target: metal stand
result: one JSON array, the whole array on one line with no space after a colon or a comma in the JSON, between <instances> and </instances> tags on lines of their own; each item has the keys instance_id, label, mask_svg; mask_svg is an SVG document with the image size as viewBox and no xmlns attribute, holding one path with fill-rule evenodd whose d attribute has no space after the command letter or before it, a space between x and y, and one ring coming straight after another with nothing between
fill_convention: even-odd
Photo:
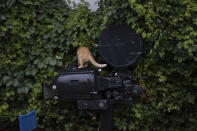
<instances>
[{"instance_id":1,"label":"metal stand","mask_svg":"<svg viewBox=\"0 0 197 131\"><path fill-rule=\"evenodd\" d=\"M112 125L113 111L112 107L108 108L107 110L103 111L101 115L100 120L98 131L112 131Z\"/></svg>"},{"instance_id":2,"label":"metal stand","mask_svg":"<svg viewBox=\"0 0 197 131\"><path fill-rule=\"evenodd\" d=\"M112 131L112 125L113 121L112 123L113 115L113 102L109 102L108 104L108 108L105 110L101 112L101 114L99 126L98 131Z\"/></svg>"},{"instance_id":3,"label":"metal stand","mask_svg":"<svg viewBox=\"0 0 197 131\"><path fill-rule=\"evenodd\" d=\"M85 110L100 110L101 114L100 121L98 129L98 131L112 131L112 127L113 123L112 125L113 121L112 123L113 117L113 104L117 103L118 102L120 101L118 100L108 100L105 99L101 100L79 100L77 101L77 105L78 109Z\"/></svg>"}]
</instances>

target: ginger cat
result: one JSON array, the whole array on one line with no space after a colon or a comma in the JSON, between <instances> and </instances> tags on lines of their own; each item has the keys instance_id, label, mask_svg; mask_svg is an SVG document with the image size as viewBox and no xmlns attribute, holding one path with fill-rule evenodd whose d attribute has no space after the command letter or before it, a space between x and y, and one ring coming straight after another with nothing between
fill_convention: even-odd
<instances>
[{"instance_id":1,"label":"ginger cat","mask_svg":"<svg viewBox=\"0 0 197 131\"><path fill-rule=\"evenodd\" d=\"M78 68L84 68L88 66L88 62L90 61L93 65L99 68L102 68L107 66L107 64L100 64L95 61L90 52L88 48L86 47L79 47L77 51L78 63Z\"/></svg>"}]
</instances>

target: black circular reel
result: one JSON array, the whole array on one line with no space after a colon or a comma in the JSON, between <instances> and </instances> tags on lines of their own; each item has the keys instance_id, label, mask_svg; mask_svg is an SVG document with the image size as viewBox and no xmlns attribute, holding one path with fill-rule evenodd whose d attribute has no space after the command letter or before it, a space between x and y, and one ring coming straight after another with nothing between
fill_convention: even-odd
<instances>
[{"instance_id":1,"label":"black circular reel","mask_svg":"<svg viewBox=\"0 0 197 131\"><path fill-rule=\"evenodd\" d=\"M135 62L142 53L143 45L142 37L138 34L126 23L119 25L110 25L103 30L99 39L99 51L102 58L109 64L115 67L126 67L130 65Z\"/></svg>"}]
</instances>

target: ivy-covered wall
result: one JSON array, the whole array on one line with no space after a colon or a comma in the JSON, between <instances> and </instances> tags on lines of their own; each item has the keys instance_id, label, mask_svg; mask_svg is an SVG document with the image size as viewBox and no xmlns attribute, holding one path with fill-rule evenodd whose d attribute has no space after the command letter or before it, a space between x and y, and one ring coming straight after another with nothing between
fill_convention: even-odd
<instances>
[{"instance_id":1,"label":"ivy-covered wall","mask_svg":"<svg viewBox=\"0 0 197 131\"><path fill-rule=\"evenodd\" d=\"M98 11L92 12L84 5L79 5L78 8L71 9L65 4L63 0L1 0L0 3L0 130L6 131L18 130L18 122L17 118L19 114L23 114L33 109L37 111L38 126L44 130L49 131L93 131L97 130L99 119L94 120L88 115L82 111L78 111L74 104L65 104L43 99L43 83L50 85L52 78L57 74L59 70L65 69L68 65L76 61L76 49L78 45L84 45L90 48L97 60L102 61L95 49L92 48L98 40L101 31L107 24L114 23L118 24L127 21L138 33L142 35L144 42L144 53L133 67L135 67L132 75L143 76L147 76L148 79L139 80L139 84L146 90L146 99L142 100L130 105L118 106L115 112L113 131L193 131L197 130L197 53L197 2L194 0L159 0L155 1L149 0L100 0ZM105 71L111 71L112 67L106 67Z\"/></svg>"}]
</instances>

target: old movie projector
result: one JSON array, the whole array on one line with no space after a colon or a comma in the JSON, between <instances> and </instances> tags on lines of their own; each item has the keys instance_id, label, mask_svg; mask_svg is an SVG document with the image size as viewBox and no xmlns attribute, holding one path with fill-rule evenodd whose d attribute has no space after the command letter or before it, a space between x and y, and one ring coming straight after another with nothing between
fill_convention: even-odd
<instances>
[{"instance_id":1,"label":"old movie projector","mask_svg":"<svg viewBox=\"0 0 197 131\"><path fill-rule=\"evenodd\" d=\"M52 86L44 89L44 94L45 98L51 97L55 100L67 102L69 101L73 101L77 103L77 109L99 111L101 112L100 122L98 130L101 131L111 131L112 129L113 105L118 103L120 104L127 103L131 103L133 99L137 98L143 93L143 89L139 86L134 84L133 79L134 77L131 76L131 71L126 68L134 63L138 58L142 52L143 46L143 42L141 36L136 33L127 23L117 25L110 25L105 28L101 33L99 40L98 46L99 52L104 61L113 67L116 71L106 76L102 76L98 70L88 69L90 68L78 69L76 65L76 67L71 66L70 69L61 72L53 79Z\"/></svg>"}]
</instances>

